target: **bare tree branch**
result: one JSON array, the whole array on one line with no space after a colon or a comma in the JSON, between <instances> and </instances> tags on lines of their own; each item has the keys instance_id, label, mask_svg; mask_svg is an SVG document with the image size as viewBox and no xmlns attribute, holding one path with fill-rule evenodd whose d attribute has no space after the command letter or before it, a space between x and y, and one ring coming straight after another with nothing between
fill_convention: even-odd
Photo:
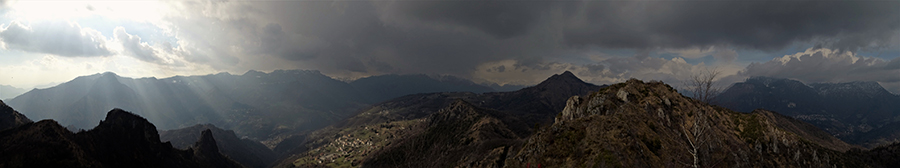
<instances>
[{"instance_id":1,"label":"bare tree branch","mask_svg":"<svg viewBox=\"0 0 900 168\"><path fill-rule=\"evenodd\" d=\"M714 97L719 93L721 89L716 84L715 79L722 73L716 69L706 69L697 74L691 75L689 81L686 82L686 86L693 92L692 97L706 103L712 103Z\"/></svg>"},{"instance_id":2,"label":"bare tree branch","mask_svg":"<svg viewBox=\"0 0 900 168\"><path fill-rule=\"evenodd\" d=\"M692 123L690 131L682 124L682 128L685 138L690 146L687 147L690 154L693 159L693 163L692 167L696 168L700 167L699 156L700 148L706 143L707 139L706 132L708 127L705 116L702 111L697 111L694 117L694 122Z\"/></svg>"}]
</instances>

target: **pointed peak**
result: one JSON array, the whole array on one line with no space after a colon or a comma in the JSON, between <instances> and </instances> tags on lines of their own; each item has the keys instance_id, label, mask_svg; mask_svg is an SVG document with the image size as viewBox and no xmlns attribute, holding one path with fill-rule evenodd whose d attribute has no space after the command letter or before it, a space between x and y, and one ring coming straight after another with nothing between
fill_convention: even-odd
<instances>
[{"instance_id":1,"label":"pointed peak","mask_svg":"<svg viewBox=\"0 0 900 168\"><path fill-rule=\"evenodd\" d=\"M265 75L266 73L259 71L253 70L249 70L242 75L242 76L255 75Z\"/></svg>"},{"instance_id":2,"label":"pointed peak","mask_svg":"<svg viewBox=\"0 0 900 168\"><path fill-rule=\"evenodd\" d=\"M194 147L195 147L197 152L200 152L205 154L209 154L218 153L219 151L216 140L213 136L212 132L210 129L206 129L201 132L201 136L199 140L195 143Z\"/></svg>"},{"instance_id":3,"label":"pointed peak","mask_svg":"<svg viewBox=\"0 0 900 168\"><path fill-rule=\"evenodd\" d=\"M560 75L560 76L569 77L577 78L573 73L569 71L566 71L561 74Z\"/></svg>"},{"instance_id":4,"label":"pointed peak","mask_svg":"<svg viewBox=\"0 0 900 168\"><path fill-rule=\"evenodd\" d=\"M540 83L541 84L535 85L538 87L550 87L552 88L561 86L566 85L580 84L581 85L592 85L585 82L576 76L571 72L570 71L566 71L561 74L556 74L552 76Z\"/></svg>"}]
</instances>

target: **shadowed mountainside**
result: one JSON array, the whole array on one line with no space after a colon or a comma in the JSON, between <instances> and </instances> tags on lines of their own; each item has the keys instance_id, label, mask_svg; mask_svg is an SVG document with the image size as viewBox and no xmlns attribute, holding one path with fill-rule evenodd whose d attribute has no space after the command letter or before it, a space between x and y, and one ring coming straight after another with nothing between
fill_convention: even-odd
<instances>
[{"instance_id":1,"label":"shadowed mountainside","mask_svg":"<svg viewBox=\"0 0 900 168\"><path fill-rule=\"evenodd\" d=\"M717 96L717 104L737 111L748 112L757 109L765 109L775 111L812 124L849 143L856 144L871 148L896 142L900 139L900 99L900 95L893 95L875 82L821 83L807 85L795 80L763 77L752 77L743 82L735 84Z\"/></svg>"},{"instance_id":2,"label":"shadowed mountainside","mask_svg":"<svg viewBox=\"0 0 900 168\"><path fill-rule=\"evenodd\" d=\"M275 158L275 153L264 145L256 141L238 138L233 131L220 129L210 124L202 124L180 129L161 131L160 136L161 141L166 142L170 142L175 147L181 149L186 149L196 147L194 143L202 136L201 132L205 130L211 130L211 135L216 140L218 149L222 152L222 154L231 158L245 166L255 168L261 168L268 167L270 163L274 162Z\"/></svg>"},{"instance_id":3,"label":"shadowed mountainside","mask_svg":"<svg viewBox=\"0 0 900 168\"><path fill-rule=\"evenodd\" d=\"M393 153L390 148L404 148L410 145L390 146L402 141L411 143L422 142L421 139L434 139L431 135L418 135L424 131L438 129L433 127L449 127L441 124L435 125L425 125L426 120L431 116L442 111L454 111L447 109L458 106L462 103L473 107L480 114L486 113L496 125L504 125L504 129L491 127L491 129L508 130L514 134L508 137L525 137L531 134L535 126L550 124L554 116L565 107L565 101L571 96L582 95L598 90L603 87L583 82L570 72L565 72L551 77L537 85L512 92L492 92L479 94L466 92L451 92L409 95L374 105L338 124L312 133L303 138L294 138L296 142L286 141L282 142L302 145L281 145L292 149L274 149L278 151L286 151L277 167L302 166L318 165L323 166L355 165L361 163L375 152ZM487 150L494 150L498 147L506 149L516 144L513 138L484 139L489 145L468 144L474 146L491 147ZM433 166L447 165L457 159L449 159ZM387 162L383 161L373 163L384 165L407 163ZM450 145L445 149L466 149ZM423 137L418 140L406 139L404 137ZM408 163L412 165L426 166L430 164ZM466 123L455 126L470 127ZM477 163L467 158L467 163ZM453 134L444 136L466 136ZM471 127L481 129L487 129L483 127ZM455 143L451 140L446 143ZM445 139L450 137L437 138Z\"/></svg>"},{"instance_id":4,"label":"shadowed mountainside","mask_svg":"<svg viewBox=\"0 0 900 168\"><path fill-rule=\"evenodd\" d=\"M197 143L197 148L182 150L173 148L171 143L161 143L155 126L140 116L119 109L115 109L107 113L106 119L100 122L98 126L88 131L73 133L52 120L43 120L36 123L30 123L11 129L0 132L0 167L242 167L241 165L220 154L217 149L215 140L211 136L202 136Z\"/></svg>"},{"instance_id":5,"label":"shadowed mountainside","mask_svg":"<svg viewBox=\"0 0 900 168\"><path fill-rule=\"evenodd\" d=\"M853 147L808 124L794 120L770 111L758 110L748 114L735 112L682 96L669 86L660 82L647 83L632 79L625 83L616 84L585 97L573 97L568 102L568 106L560 114L553 125L546 127L528 139L526 144L506 160L507 165L514 167L523 167L530 164L565 167L582 166L593 167L616 166L657 167L687 167L695 164L704 167L742 167L751 166L774 167L819 167L836 165L844 167L864 164L857 156L843 153Z\"/></svg>"},{"instance_id":6,"label":"shadowed mountainside","mask_svg":"<svg viewBox=\"0 0 900 168\"><path fill-rule=\"evenodd\" d=\"M377 76L362 79L349 83L336 80L315 71L289 70L278 70L268 73L251 70L241 75L234 75L223 73L200 76L178 76L160 79L154 78L142 78L136 79L119 76L111 72L80 77L51 88L33 90L6 102L24 114L36 119L54 119L66 126L84 129L92 127L103 117L102 111L114 108L127 109L145 117L163 129L174 129L187 127L197 124L211 123L226 129L233 130L239 135L266 142L271 147L280 141L279 134L316 130L351 116L359 109L374 103L410 93L456 91L489 92L490 88L475 84L467 80L448 76L431 77L423 75L399 75Z\"/></svg>"},{"instance_id":7,"label":"shadowed mountainside","mask_svg":"<svg viewBox=\"0 0 900 168\"><path fill-rule=\"evenodd\" d=\"M14 86L4 85L0 85L0 99L8 99L13 98L24 93L28 91L27 89L12 87Z\"/></svg>"},{"instance_id":8,"label":"shadowed mountainside","mask_svg":"<svg viewBox=\"0 0 900 168\"><path fill-rule=\"evenodd\" d=\"M0 131L8 129L17 127L26 124L34 122L32 121L20 113L8 106L1 100L0 101Z\"/></svg>"}]
</instances>

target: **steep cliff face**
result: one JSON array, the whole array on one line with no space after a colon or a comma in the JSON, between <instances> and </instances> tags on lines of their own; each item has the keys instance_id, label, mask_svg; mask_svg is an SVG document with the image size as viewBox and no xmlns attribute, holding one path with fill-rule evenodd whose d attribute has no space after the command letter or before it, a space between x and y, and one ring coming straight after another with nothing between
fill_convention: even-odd
<instances>
[{"instance_id":1,"label":"steep cliff face","mask_svg":"<svg viewBox=\"0 0 900 168\"><path fill-rule=\"evenodd\" d=\"M626 82L610 86L588 96L570 98L565 108L556 118L553 124L535 133L520 150L513 153L506 161L508 167L524 167L538 164L547 167L573 167L584 166L591 167L614 166L658 167L684 167L696 165L703 167L812 167L853 166L862 162L845 153L851 146L807 124L767 111L755 111L749 114L735 112L719 107L713 106L682 96L669 86L660 82L644 82L632 79Z\"/></svg>"},{"instance_id":2,"label":"steep cliff face","mask_svg":"<svg viewBox=\"0 0 900 168\"><path fill-rule=\"evenodd\" d=\"M202 124L180 129L160 131L160 139L165 142L171 142L174 147L181 149L191 148L202 137L202 133L206 130L210 130L215 140L218 147L222 154L238 162L247 167L260 168L268 167L275 159L275 153L270 149L258 142L248 139L243 139L236 136L234 131L221 129L211 124Z\"/></svg>"}]
</instances>

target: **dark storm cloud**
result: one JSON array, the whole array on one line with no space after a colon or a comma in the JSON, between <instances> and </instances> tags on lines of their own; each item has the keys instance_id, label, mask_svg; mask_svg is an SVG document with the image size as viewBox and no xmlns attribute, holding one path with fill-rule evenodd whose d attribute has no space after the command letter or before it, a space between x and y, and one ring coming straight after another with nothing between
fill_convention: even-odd
<instances>
[{"instance_id":1,"label":"dark storm cloud","mask_svg":"<svg viewBox=\"0 0 900 168\"><path fill-rule=\"evenodd\" d=\"M660 49L720 46L768 50L777 50L796 43L814 43L823 47L850 50L881 47L900 44L894 37L900 37L900 15L896 14L900 1L696 1L569 1L555 2L533 1L267 1L254 5L256 11L262 11L270 21L248 24L259 39L258 50L250 53L262 53L304 63L304 68L318 69L324 72L401 73L439 73L465 76L471 74L479 65L505 60L515 60L515 64L507 65L503 71L526 70L548 70L548 62L557 62L573 55L577 56L582 49L637 49L638 61L652 57L651 52ZM713 54L716 59L725 62L736 60L737 53L732 51ZM602 65L613 72L616 65Z\"/></svg>"},{"instance_id":2,"label":"dark storm cloud","mask_svg":"<svg viewBox=\"0 0 900 168\"><path fill-rule=\"evenodd\" d=\"M405 15L411 16L415 18L427 21L452 24L479 30L498 38L504 39L525 34L537 20L540 14L553 5L552 2L528 1L523 2L487 0L485 1L413 1L399 2L394 5L391 12L396 12Z\"/></svg>"},{"instance_id":3,"label":"dark storm cloud","mask_svg":"<svg viewBox=\"0 0 900 168\"><path fill-rule=\"evenodd\" d=\"M262 30L262 34L260 35L261 49L264 53L282 56L290 60L307 60L316 56L315 51L306 51L302 50L300 45L290 39L290 35L282 30L282 26L278 24L267 24Z\"/></svg>"},{"instance_id":4,"label":"dark storm cloud","mask_svg":"<svg viewBox=\"0 0 900 168\"><path fill-rule=\"evenodd\" d=\"M317 68L326 72L344 70L354 72L393 73L436 73L466 75L475 69L480 63L504 58L529 57L542 52L532 50L543 48L537 47L522 48L522 40L512 39L504 41L494 36L501 36L505 37L513 34L501 34L495 35L481 33L481 28L462 30L447 28L451 25L473 23L494 24L490 21L462 21L450 18L437 21L409 20L399 20L401 22L383 21L397 19L387 16L389 12L378 8L385 2L345 1L335 2L307 1L295 3L275 2L269 3L275 14L291 21L281 25L281 31L290 34L296 34L319 40L317 47L311 47L300 53L314 53L313 55L295 54L278 54L286 59L316 62ZM522 34L527 26L508 26L506 27L523 29L515 35ZM515 17L517 15L497 14L497 17ZM435 22L441 22L445 27L432 27ZM517 20L510 24L520 25ZM403 1L398 3L421 3ZM388 9L393 9L397 6L392 6Z\"/></svg>"},{"instance_id":5,"label":"dark storm cloud","mask_svg":"<svg viewBox=\"0 0 900 168\"><path fill-rule=\"evenodd\" d=\"M707 46L719 44L727 44L765 50L777 50L798 41L807 41L823 38L833 40L828 46L843 49L857 49L861 47L869 47L873 42L882 45L892 45L883 43L890 42L900 26L900 16L898 12L899 1L673 1L669 2L651 1L628 2L624 1L591 1L585 3L583 9L584 19L568 26L564 33L566 43L574 46L589 45L630 48L667 47L681 48L696 46Z\"/></svg>"}]
</instances>

